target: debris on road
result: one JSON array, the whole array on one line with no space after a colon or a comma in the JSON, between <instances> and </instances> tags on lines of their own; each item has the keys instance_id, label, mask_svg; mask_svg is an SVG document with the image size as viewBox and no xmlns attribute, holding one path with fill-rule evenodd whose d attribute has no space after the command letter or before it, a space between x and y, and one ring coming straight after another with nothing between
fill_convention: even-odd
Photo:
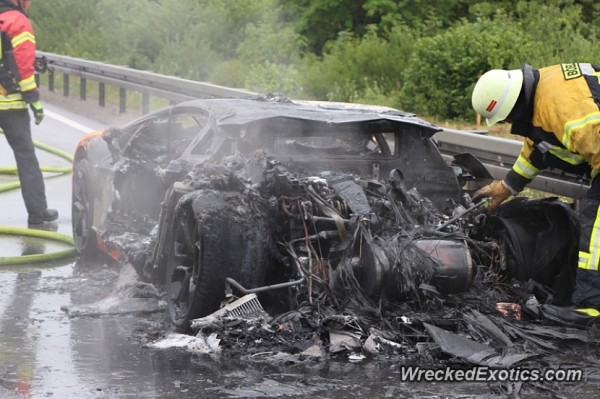
<instances>
[{"instance_id":1,"label":"debris on road","mask_svg":"<svg viewBox=\"0 0 600 399\"><path fill-rule=\"evenodd\" d=\"M60 308L71 317L84 316L93 316L123 314L136 313L152 313L166 310L166 304L163 299L164 293L154 285L140 281L137 274L131 265L126 264L121 267L119 275L112 292L106 297L96 302L80 305L71 305Z\"/></svg>"}]
</instances>

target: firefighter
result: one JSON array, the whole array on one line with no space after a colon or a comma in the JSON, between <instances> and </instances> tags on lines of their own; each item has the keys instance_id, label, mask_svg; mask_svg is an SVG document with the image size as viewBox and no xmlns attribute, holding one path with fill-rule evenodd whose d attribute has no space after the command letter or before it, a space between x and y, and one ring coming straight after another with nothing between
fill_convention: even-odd
<instances>
[{"instance_id":1,"label":"firefighter","mask_svg":"<svg viewBox=\"0 0 600 399\"><path fill-rule=\"evenodd\" d=\"M59 214L56 210L47 208L44 183L38 160L35 153L31 133L29 108L32 112L36 125L42 122L44 115L34 75L34 67L36 47L34 33L26 12L31 4L31 0L0 0L0 33L1 37L0 68L0 127L14 153L23 197L28 214L28 225L35 225L56 220Z\"/></svg>"},{"instance_id":2,"label":"firefighter","mask_svg":"<svg viewBox=\"0 0 600 399\"><path fill-rule=\"evenodd\" d=\"M489 70L479 79L472 93L472 103L474 110L484 117L488 126L503 121L512 123L511 133L525 137L518 159L502 181L495 181L475 192L474 198L492 197L488 210L492 211L507 198L518 193L545 168L558 168L564 171L589 176L592 180L581 206L579 214L581 226L578 267L572 301L577 308L561 311L554 309L560 318L585 322L586 316L597 318L600 305L600 178L596 178L600 168L600 66L587 63L569 63L535 69L526 64L519 70Z\"/></svg>"}]
</instances>

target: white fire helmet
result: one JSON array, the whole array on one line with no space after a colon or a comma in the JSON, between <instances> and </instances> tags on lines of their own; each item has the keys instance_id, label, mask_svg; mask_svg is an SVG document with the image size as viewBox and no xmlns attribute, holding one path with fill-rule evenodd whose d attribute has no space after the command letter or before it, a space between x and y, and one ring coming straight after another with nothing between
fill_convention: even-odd
<instances>
[{"instance_id":1,"label":"white fire helmet","mask_svg":"<svg viewBox=\"0 0 600 399\"><path fill-rule=\"evenodd\" d=\"M521 69L511 70L501 70L495 69L487 72L480 78L476 84L472 94L472 105L476 112L485 118L487 125L491 126L498 122L506 119L515 105L522 87L523 79L523 74Z\"/></svg>"}]
</instances>

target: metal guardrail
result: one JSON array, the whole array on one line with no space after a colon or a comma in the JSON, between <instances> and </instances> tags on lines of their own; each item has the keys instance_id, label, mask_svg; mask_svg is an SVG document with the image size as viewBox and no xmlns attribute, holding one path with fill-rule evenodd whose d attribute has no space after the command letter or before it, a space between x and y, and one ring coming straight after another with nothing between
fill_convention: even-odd
<instances>
[{"instance_id":1,"label":"metal guardrail","mask_svg":"<svg viewBox=\"0 0 600 399\"><path fill-rule=\"evenodd\" d=\"M147 113L149 109L149 97L153 96L167 99L174 103L195 98L220 97L239 97L257 94L246 90L232 88L201 82L194 81L113 65L43 52L37 52L37 56L47 59L49 69L49 89L54 91L54 81L56 72L61 72L63 76L63 91L66 96L70 95L69 90L70 77L75 76L80 78L80 98L85 101L86 95L87 80L99 81L99 106L105 106L105 84L112 85L120 88L120 112L126 112L126 90L133 90L143 95L142 112Z\"/></svg>"},{"instance_id":2,"label":"metal guardrail","mask_svg":"<svg viewBox=\"0 0 600 399\"><path fill-rule=\"evenodd\" d=\"M126 113L126 90L133 90L142 94L142 113L149 113L149 97L154 96L176 102L196 98L219 97L243 97L257 94L250 91L183 79L140 70L43 52L38 52L38 57L44 57L49 65L49 89L54 90L54 81L56 72L63 73L63 91L65 96L69 96L69 80L71 76L80 77L80 99L86 100L86 80L99 81L99 105L104 107L106 84L118 87L120 91L120 111ZM516 160L521 146L519 141L473 133L473 132L445 129L434 136L443 155L448 158L460 153L471 153L483 163L495 179L502 179ZM570 175L549 171L537 177L528 187L549 193L578 199L582 198L587 188L587 182Z\"/></svg>"},{"instance_id":3,"label":"metal guardrail","mask_svg":"<svg viewBox=\"0 0 600 399\"><path fill-rule=\"evenodd\" d=\"M517 140L488 136L460 130L445 129L434 136L437 141L441 152L446 156L450 156L463 153L470 153L481 161L495 179L502 179L510 169L518 157L522 143ZM539 175L529 184L528 188L539 190L553 194L578 199L582 199L588 188L588 182L577 176L554 170L548 170Z\"/></svg>"}]
</instances>

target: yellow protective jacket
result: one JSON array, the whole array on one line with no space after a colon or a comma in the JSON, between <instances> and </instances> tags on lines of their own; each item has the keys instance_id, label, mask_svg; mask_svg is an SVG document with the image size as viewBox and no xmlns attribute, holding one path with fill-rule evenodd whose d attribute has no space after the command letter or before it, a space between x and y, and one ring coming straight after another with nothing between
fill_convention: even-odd
<instances>
[{"instance_id":1,"label":"yellow protective jacket","mask_svg":"<svg viewBox=\"0 0 600 399\"><path fill-rule=\"evenodd\" d=\"M30 22L28 18L23 11L15 7L10 7L2 4L0 7L0 30L6 33L10 38L15 61L19 76L17 81L18 91L0 95L0 111L14 109L26 109L29 103L40 100L35 79L35 71L34 66L36 51L36 44L34 32Z\"/></svg>"},{"instance_id":2,"label":"yellow protective jacket","mask_svg":"<svg viewBox=\"0 0 600 399\"><path fill-rule=\"evenodd\" d=\"M534 71L530 100L526 102L519 100L516 106L523 108L520 113L521 118L513 121L511 132L525 137L518 159L504 181L514 192L518 192L545 168L552 167L579 174L595 176L600 170L600 67L585 63L572 63L549 66Z\"/></svg>"}]
</instances>

